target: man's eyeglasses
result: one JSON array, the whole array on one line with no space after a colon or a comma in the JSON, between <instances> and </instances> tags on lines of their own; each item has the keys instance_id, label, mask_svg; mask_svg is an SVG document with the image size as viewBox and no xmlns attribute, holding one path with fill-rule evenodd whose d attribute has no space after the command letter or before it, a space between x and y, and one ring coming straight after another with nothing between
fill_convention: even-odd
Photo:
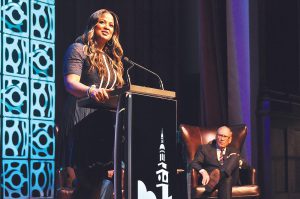
<instances>
[{"instance_id":1,"label":"man's eyeglasses","mask_svg":"<svg viewBox=\"0 0 300 199\"><path fill-rule=\"evenodd\" d=\"M232 136L227 136L222 134L218 134L216 135L220 138L228 139Z\"/></svg>"}]
</instances>

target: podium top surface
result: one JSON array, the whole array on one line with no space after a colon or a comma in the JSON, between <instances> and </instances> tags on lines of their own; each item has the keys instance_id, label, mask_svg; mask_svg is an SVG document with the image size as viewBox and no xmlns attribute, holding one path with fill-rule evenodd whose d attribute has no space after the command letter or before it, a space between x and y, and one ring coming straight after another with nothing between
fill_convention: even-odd
<instances>
[{"instance_id":1,"label":"podium top surface","mask_svg":"<svg viewBox=\"0 0 300 199\"><path fill-rule=\"evenodd\" d=\"M99 107L107 108L112 110L116 110L117 106L118 99L118 95L120 95L127 92L138 94L146 95L150 96L166 98L170 99L174 99L176 96L175 92L171 91L164 90L147 87L140 86L134 85L126 85L122 87L109 92L110 99L104 102L98 103L88 97L85 97L78 100L78 104L80 107L93 108L101 108Z\"/></svg>"},{"instance_id":2,"label":"podium top surface","mask_svg":"<svg viewBox=\"0 0 300 199\"><path fill-rule=\"evenodd\" d=\"M114 91L110 92L110 95L115 96L113 95L118 95L127 92L139 94L141 94L153 96L159 97L170 98L172 99L176 97L176 93L173 91L164 90L153 88L141 86L135 85L126 85L121 88L115 89Z\"/></svg>"}]
</instances>

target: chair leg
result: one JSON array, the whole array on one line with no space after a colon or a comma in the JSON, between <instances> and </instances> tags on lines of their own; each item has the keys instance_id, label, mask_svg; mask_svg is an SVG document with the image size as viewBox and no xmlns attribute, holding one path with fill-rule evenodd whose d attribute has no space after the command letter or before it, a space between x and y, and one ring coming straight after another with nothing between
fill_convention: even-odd
<instances>
[{"instance_id":1,"label":"chair leg","mask_svg":"<svg viewBox=\"0 0 300 199\"><path fill-rule=\"evenodd\" d=\"M187 199L191 199L191 172L187 172Z\"/></svg>"}]
</instances>

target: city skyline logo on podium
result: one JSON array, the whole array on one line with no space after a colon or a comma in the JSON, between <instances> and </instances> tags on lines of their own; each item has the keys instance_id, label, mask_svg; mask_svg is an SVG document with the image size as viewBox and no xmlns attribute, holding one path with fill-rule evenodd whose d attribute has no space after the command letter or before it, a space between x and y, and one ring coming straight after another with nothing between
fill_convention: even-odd
<instances>
[{"instance_id":1,"label":"city skyline logo on podium","mask_svg":"<svg viewBox=\"0 0 300 199\"><path fill-rule=\"evenodd\" d=\"M158 182L156 185L156 187L161 187L162 194L162 199L172 199L172 196L169 196L169 183L168 185L169 179L169 171L167 170L166 157L164 141L164 138L163 129L161 129L161 140L159 150L159 162L157 165L158 169L156 172ZM138 181L138 199L157 199L155 195L152 191L147 191L147 188L143 181L139 180Z\"/></svg>"}]
</instances>

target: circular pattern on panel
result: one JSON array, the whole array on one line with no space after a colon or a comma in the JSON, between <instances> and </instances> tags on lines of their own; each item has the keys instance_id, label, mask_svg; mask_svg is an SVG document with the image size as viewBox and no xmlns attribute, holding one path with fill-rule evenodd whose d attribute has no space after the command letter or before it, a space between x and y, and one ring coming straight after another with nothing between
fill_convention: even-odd
<instances>
[{"instance_id":1,"label":"circular pattern on panel","mask_svg":"<svg viewBox=\"0 0 300 199\"><path fill-rule=\"evenodd\" d=\"M31 83L31 117L34 118L54 119L55 109L54 105L55 99L55 85L54 83L38 81L36 80L32 80Z\"/></svg>"},{"instance_id":2,"label":"circular pattern on panel","mask_svg":"<svg viewBox=\"0 0 300 199\"><path fill-rule=\"evenodd\" d=\"M16 35L28 37L29 35L29 30L28 26L29 26L28 22L29 16L29 11L28 2L30 1L24 0L3 0L3 8L1 8L3 11L3 16L4 20L3 25L3 32Z\"/></svg>"},{"instance_id":3,"label":"circular pattern on panel","mask_svg":"<svg viewBox=\"0 0 300 199\"><path fill-rule=\"evenodd\" d=\"M3 107L3 115L6 116L10 116L26 118L28 117L28 99L29 101L28 94L28 79L18 78L17 77L3 76L3 82L4 80L3 89L3 102L4 100Z\"/></svg>"},{"instance_id":4,"label":"circular pattern on panel","mask_svg":"<svg viewBox=\"0 0 300 199\"><path fill-rule=\"evenodd\" d=\"M32 161L31 164L31 196L35 198L47 197L52 198L54 195L54 161Z\"/></svg>"},{"instance_id":5,"label":"circular pattern on panel","mask_svg":"<svg viewBox=\"0 0 300 199\"><path fill-rule=\"evenodd\" d=\"M20 160L16 162L15 160L3 160L3 175L2 173L3 179L3 192L4 198L28 198L29 193L28 192L29 187L28 170L28 162L24 160Z\"/></svg>"},{"instance_id":6,"label":"circular pattern on panel","mask_svg":"<svg viewBox=\"0 0 300 199\"><path fill-rule=\"evenodd\" d=\"M29 63L28 59L29 49L29 40L30 39L17 37L15 36L3 34L3 50L4 54L3 59L3 73L6 74L16 76L28 77L29 73L29 66L28 68Z\"/></svg>"},{"instance_id":7,"label":"circular pattern on panel","mask_svg":"<svg viewBox=\"0 0 300 199\"><path fill-rule=\"evenodd\" d=\"M52 159L54 158L55 150L54 127L54 122L40 121L33 121L32 119L31 124L31 153L31 158L34 159Z\"/></svg>"},{"instance_id":8,"label":"circular pattern on panel","mask_svg":"<svg viewBox=\"0 0 300 199\"><path fill-rule=\"evenodd\" d=\"M54 42L54 37L55 33L54 29L55 27L54 21L55 11L54 6L46 4L45 3L32 1L31 4L31 32L32 38L34 38L39 40L50 41Z\"/></svg>"},{"instance_id":9,"label":"circular pattern on panel","mask_svg":"<svg viewBox=\"0 0 300 199\"><path fill-rule=\"evenodd\" d=\"M3 132L2 136L3 136L2 140L3 144L2 155L3 158L28 158L28 140L29 128L29 124L28 120L24 119L8 118L3 118Z\"/></svg>"},{"instance_id":10,"label":"circular pattern on panel","mask_svg":"<svg viewBox=\"0 0 300 199\"><path fill-rule=\"evenodd\" d=\"M53 44L49 44L37 41L32 41L31 44L31 51L32 49L31 56L31 74L33 79L42 79L50 81L54 81L54 77L55 73L54 68L54 46Z\"/></svg>"}]
</instances>

